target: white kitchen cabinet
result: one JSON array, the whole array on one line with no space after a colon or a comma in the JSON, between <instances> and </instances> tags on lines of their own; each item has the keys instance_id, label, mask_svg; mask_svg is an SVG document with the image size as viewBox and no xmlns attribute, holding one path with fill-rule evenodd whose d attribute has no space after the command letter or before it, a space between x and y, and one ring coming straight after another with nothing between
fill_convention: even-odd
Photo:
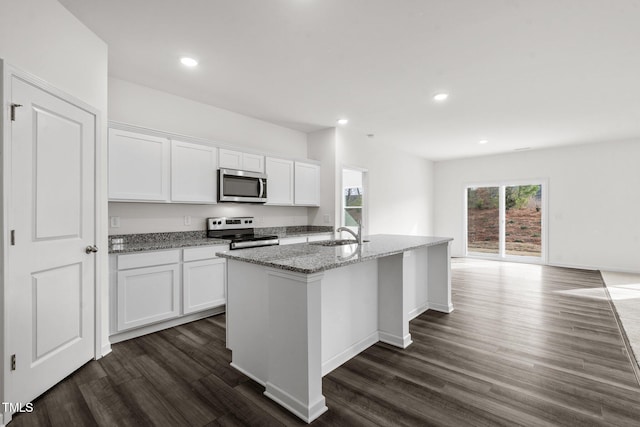
<instances>
[{"instance_id":1,"label":"white kitchen cabinet","mask_svg":"<svg viewBox=\"0 0 640 427\"><path fill-rule=\"evenodd\" d=\"M226 259L215 256L217 252L229 250L228 244L175 249L110 255L111 341L116 342L153 332L224 311L226 300Z\"/></svg>"},{"instance_id":2,"label":"white kitchen cabinet","mask_svg":"<svg viewBox=\"0 0 640 427\"><path fill-rule=\"evenodd\" d=\"M172 140L171 145L171 201L175 202L198 203L216 203L217 199L216 177L217 163L217 151L215 147Z\"/></svg>"},{"instance_id":3,"label":"white kitchen cabinet","mask_svg":"<svg viewBox=\"0 0 640 427\"><path fill-rule=\"evenodd\" d=\"M225 305L226 281L226 259L215 256L216 252L229 250L229 245L217 245L191 248L187 248L183 250L183 313L187 314Z\"/></svg>"},{"instance_id":4,"label":"white kitchen cabinet","mask_svg":"<svg viewBox=\"0 0 640 427\"><path fill-rule=\"evenodd\" d=\"M293 205L294 201L294 162L290 160L270 157L266 157L265 163L266 169L266 173L268 177L267 198L266 205Z\"/></svg>"},{"instance_id":5,"label":"white kitchen cabinet","mask_svg":"<svg viewBox=\"0 0 640 427\"><path fill-rule=\"evenodd\" d=\"M226 260L222 258L209 259L211 260L185 262L183 265L183 313L186 314L220 306L225 304L225 296Z\"/></svg>"},{"instance_id":6,"label":"white kitchen cabinet","mask_svg":"<svg viewBox=\"0 0 640 427\"><path fill-rule=\"evenodd\" d=\"M117 330L122 331L179 316L180 312L179 298L180 287L179 264L170 264L168 265L131 269L118 272L117 283Z\"/></svg>"},{"instance_id":7,"label":"white kitchen cabinet","mask_svg":"<svg viewBox=\"0 0 640 427\"><path fill-rule=\"evenodd\" d=\"M124 200L166 202L170 200L170 139L115 129L109 129L108 154L108 196L110 200Z\"/></svg>"},{"instance_id":8,"label":"white kitchen cabinet","mask_svg":"<svg viewBox=\"0 0 640 427\"><path fill-rule=\"evenodd\" d=\"M219 149L219 167L233 169L264 173L265 169L264 156L262 155L255 154L232 150L224 149Z\"/></svg>"},{"instance_id":9,"label":"white kitchen cabinet","mask_svg":"<svg viewBox=\"0 0 640 427\"><path fill-rule=\"evenodd\" d=\"M295 184L294 197L294 204L302 206L320 206L320 165L295 161L295 167L294 180Z\"/></svg>"}]
</instances>

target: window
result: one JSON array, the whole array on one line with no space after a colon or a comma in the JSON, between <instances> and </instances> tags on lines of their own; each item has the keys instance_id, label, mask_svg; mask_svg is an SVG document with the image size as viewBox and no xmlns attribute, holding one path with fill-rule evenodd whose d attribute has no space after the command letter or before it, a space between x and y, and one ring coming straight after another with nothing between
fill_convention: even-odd
<instances>
[{"instance_id":1,"label":"window","mask_svg":"<svg viewBox=\"0 0 640 427\"><path fill-rule=\"evenodd\" d=\"M342 216L341 225L357 229L359 221L361 224L365 219L364 205L364 172L360 170L350 169L344 168L342 175Z\"/></svg>"},{"instance_id":2,"label":"window","mask_svg":"<svg viewBox=\"0 0 640 427\"><path fill-rule=\"evenodd\" d=\"M543 220L543 198L545 185L540 182L525 182L491 186L470 186L466 188L466 249L467 255L484 257L525 259L533 261L544 262L545 255L544 246L545 227L546 221Z\"/></svg>"}]
</instances>

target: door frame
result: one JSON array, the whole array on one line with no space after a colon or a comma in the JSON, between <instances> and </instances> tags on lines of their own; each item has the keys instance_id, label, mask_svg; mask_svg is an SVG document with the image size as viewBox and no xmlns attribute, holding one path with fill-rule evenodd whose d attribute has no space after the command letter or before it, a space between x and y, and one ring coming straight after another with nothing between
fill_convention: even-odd
<instances>
[{"instance_id":1,"label":"door frame","mask_svg":"<svg viewBox=\"0 0 640 427\"><path fill-rule=\"evenodd\" d=\"M0 210L0 222L2 226L0 233L0 317L2 321L0 329L0 354L2 358L2 367L0 371L0 400L4 403L9 393L9 385L8 378L10 373L9 350L7 341L9 326L7 322L6 298L8 271L11 267L7 259L9 240L9 232L8 215L10 208L12 182L10 173L12 160L11 145L10 109L11 101L11 80L15 77L87 112L94 117L94 142L95 146L94 163L94 216L95 224L93 240L97 246L105 249L96 254L94 276L94 359L98 359L110 352L110 346L102 347L102 327L103 301L102 294L103 284L108 282L102 280L104 268L108 259L107 240L101 225L103 217L102 209L104 192L102 182L102 139L103 127L99 110L41 79L15 67L0 58L0 97L3 106L0 118L0 148L2 155L2 173L0 173L0 194L2 206ZM4 412L4 408L0 408L0 425L4 425L11 420L12 414Z\"/></svg>"},{"instance_id":2,"label":"door frame","mask_svg":"<svg viewBox=\"0 0 640 427\"><path fill-rule=\"evenodd\" d=\"M465 257L472 258L495 260L539 264L548 265L548 211L549 189L549 182L548 178L533 178L531 179L522 179L491 181L483 181L464 183L462 187L463 201L462 217L463 225L463 246ZM484 255L477 253L468 253L468 200L467 189L471 187L485 187L520 186L523 185L542 185L541 209L542 213L541 218L541 257L520 256L514 255L502 257L500 253L496 255ZM500 217L500 246L504 245L503 238L504 238L505 218L502 208L499 213ZM502 191L500 194L500 206L504 203Z\"/></svg>"}]
</instances>

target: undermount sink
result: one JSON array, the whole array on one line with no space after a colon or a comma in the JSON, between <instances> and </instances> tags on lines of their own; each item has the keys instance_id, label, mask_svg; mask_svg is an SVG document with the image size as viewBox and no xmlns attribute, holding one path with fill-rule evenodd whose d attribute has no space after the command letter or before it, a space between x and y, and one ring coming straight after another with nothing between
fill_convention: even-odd
<instances>
[{"instance_id":1,"label":"undermount sink","mask_svg":"<svg viewBox=\"0 0 640 427\"><path fill-rule=\"evenodd\" d=\"M357 241L352 239L340 239L336 240L331 240L314 242L310 243L311 245L328 246L328 247L339 246L354 244L357 244ZM368 240L363 240L363 243L368 242L370 241Z\"/></svg>"}]
</instances>

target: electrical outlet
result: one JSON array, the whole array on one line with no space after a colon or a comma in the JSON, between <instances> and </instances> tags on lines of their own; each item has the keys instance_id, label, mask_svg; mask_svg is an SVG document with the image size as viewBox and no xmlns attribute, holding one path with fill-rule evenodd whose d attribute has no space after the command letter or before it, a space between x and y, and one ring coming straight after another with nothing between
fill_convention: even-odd
<instances>
[{"instance_id":1,"label":"electrical outlet","mask_svg":"<svg viewBox=\"0 0 640 427\"><path fill-rule=\"evenodd\" d=\"M187 226L191 225L191 216L184 216L184 225Z\"/></svg>"},{"instance_id":2,"label":"electrical outlet","mask_svg":"<svg viewBox=\"0 0 640 427\"><path fill-rule=\"evenodd\" d=\"M328 214L324 214L323 216L323 220L324 224L330 224L331 220L330 219L330 215Z\"/></svg>"},{"instance_id":3,"label":"electrical outlet","mask_svg":"<svg viewBox=\"0 0 640 427\"><path fill-rule=\"evenodd\" d=\"M110 224L111 228L119 228L120 226L120 217L118 216L111 216L110 219Z\"/></svg>"}]
</instances>

